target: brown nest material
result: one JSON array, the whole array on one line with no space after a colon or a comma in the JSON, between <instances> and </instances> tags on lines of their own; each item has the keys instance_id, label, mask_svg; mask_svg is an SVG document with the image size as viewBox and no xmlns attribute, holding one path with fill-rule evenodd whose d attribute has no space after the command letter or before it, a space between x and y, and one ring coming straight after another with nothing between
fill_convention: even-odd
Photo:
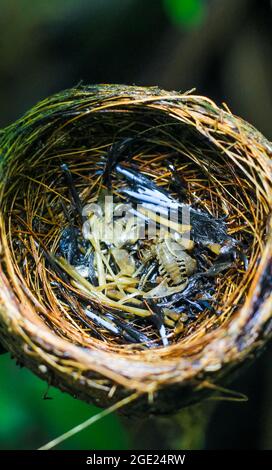
<instances>
[{"instance_id":1,"label":"brown nest material","mask_svg":"<svg viewBox=\"0 0 272 470\"><path fill-rule=\"evenodd\" d=\"M224 108L220 108L207 98L188 93L167 92L154 87L146 88L112 85L101 85L71 89L44 100L1 133L1 210L0 229L1 255L0 278L0 340L19 362L50 383L80 399L102 406L110 405L129 395L137 398L130 406L130 412L165 413L174 411L214 392L224 378L244 363L252 359L263 347L271 335L272 295L272 228L270 216L272 198L270 144L256 129ZM67 226L71 202L61 167L64 163L68 166L81 201L89 201L101 182L101 162L114 158L115 144L126 141L134 144L125 149L126 159L138 164L138 170L155 179L158 185L167 189L173 178L166 162L174 159L187 190L187 202L193 204L196 199L200 208L216 218L226 216L228 234L242 244L248 263L248 269L239 261L215 278L215 297L221 313L205 309L186 323L169 345L143 349L136 344L126 344L91 320L82 319L80 298L75 295L77 288L68 284L51 255L57 252L63 228ZM142 331L148 336L151 327L145 325ZM113 192L118 184L113 180ZM69 209L65 218L64 206Z\"/></svg>"}]
</instances>

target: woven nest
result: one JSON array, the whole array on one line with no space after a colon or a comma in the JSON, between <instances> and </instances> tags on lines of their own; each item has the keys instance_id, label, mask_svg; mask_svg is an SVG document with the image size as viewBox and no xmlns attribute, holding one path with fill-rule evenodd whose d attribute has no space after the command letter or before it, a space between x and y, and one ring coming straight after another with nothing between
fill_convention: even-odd
<instances>
[{"instance_id":1,"label":"woven nest","mask_svg":"<svg viewBox=\"0 0 272 470\"><path fill-rule=\"evenodd\" d=\"M160 413L172 412L213 392L223 379L261 350L271 335L272 297L272 228L270 216L272 198L270 144L257 130L225 108L220 108L207 98L188 93L167 92L159 89L109 85L71 89L44 100L1 134L1 192L0 341L19 362L50 383L80 399L102 406L108 406L130 395L137 399L130 406L129 413L141 412ZM89 327L77 317L80 301L74 310L69 309L57 291L58 276L48 261L48 253L55 253L66 223L62 205L70 206L69 195L61 170L62 163L68 165L81 200L87 201L99 185L99 162L112 158L114 145L129 138L137 143L126 155L127 161L133 160L141 171L153 176L165 189L172 178L165 162L174 157L187 187L187 203L198 200L202 210L217 218L225 216L228 234L242 244L248 263L248 269L239 261L217 277L215 295L221 313L205 309L188 322L168 345L144 348L124 343L89 321Z\"/></svg>"}]
</instances>

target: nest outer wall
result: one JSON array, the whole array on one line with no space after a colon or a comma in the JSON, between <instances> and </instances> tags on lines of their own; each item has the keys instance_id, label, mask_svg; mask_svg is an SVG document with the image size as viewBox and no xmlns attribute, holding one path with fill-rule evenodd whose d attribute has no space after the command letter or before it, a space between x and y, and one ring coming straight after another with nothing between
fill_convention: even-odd
<instances>
[{"instance_id":1,"label":"nest outer wall","mask_svg":"<svg viewBox=\"0 0 272 470\"><path fill-rule=\"evenodd\" d=\"M125 410L129 413L169 413L195 402L214 392L218 384L243 364L252 360L271 337L272 295L272 226L270 217L272 197L271 170L271 145L256 129L240 118L235 116L225 107L220 108L208 98L188 93L167 92L156 87L149 88L117 85L100 85L74 88L55 95L39 103L15 123L3 130L0 141L1 159L1 202L0 225L1 258L0 273L0 340L17 361L51 384L76 397L99 406L107 406L136 391L140 397ZM13 244L13 211L17 199L22 197L26 175L38 180L44 177L41 169L59 167L59 159L49 158L52 148L62 152L78 139L79 148L96 147L98 138L112 143L116 137L112 131L124 127L123 121L127 123L127 129L120 136L138 132L142 122L151 128L159 123L161 127L169 125L170 133L161 134L160 146L165 145L177 152L181 161L190 159L207 176L204 185L217 180L219 194L229 203L243 228L238 232L242 240L244 234L250 239L249 270L241 274L236 284L225 283L223 299L226 303L226 314L216 319L205 319L175 344L162 348L145 351L137 351L113 345L107 348L97 340L84 347L68 338L57 334L44 319L43 313L48 307L28 284L16 263ZM233 188L220 183L224 172L233 174ZM190 147L190 140L194 140L194 147ZM237 193L242 195L237 202Z\"/></svg>"}]
</instances>

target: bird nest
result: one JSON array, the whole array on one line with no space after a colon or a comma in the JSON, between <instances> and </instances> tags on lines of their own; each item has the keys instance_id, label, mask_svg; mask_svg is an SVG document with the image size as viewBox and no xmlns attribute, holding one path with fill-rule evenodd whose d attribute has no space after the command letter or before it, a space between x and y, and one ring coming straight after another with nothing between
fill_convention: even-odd
<instances>
[{"instance_id":1,"label":"bird nest","mask_svg":"<svg viewBox=\"0 0 272 470\"><path fill-rule=\"evenodd\" d=\"M134 399L129 412L172 412L213 392L230 372L253 357L264 346L271 334L272 238L270 215L272 198L270 144L257 130L225 108L219 108L209 99L189 93L167 92L159 89L109 85L73 88L42 101L1 133L1 195L0 340L18 361L52 384L80 399L102 406L110 405L131 395ZM112 197L118 207L129 201L134 214L140 212L144 235L142 239L129 219L111 217L111 221L117 232L115 239L109 241L109 225L103 237L99 231L107 209L97 214L90 205L100 203L103 197ZM159 208L165 200L180 210L187 209L188 220L167 223L163 212L163 233L157 236L158 222L154 204ZM157 232L146 240L146 223L150 218Z\"/></svg>"}]
</instances>

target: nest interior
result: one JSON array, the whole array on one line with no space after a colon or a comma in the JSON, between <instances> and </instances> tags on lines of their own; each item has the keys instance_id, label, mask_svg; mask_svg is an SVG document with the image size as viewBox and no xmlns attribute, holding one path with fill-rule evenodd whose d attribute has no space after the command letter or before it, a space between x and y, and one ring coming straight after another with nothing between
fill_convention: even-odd
<instances>
[{"instance_id":1,"label":"nest interior","mask_svg":"<svg viewBox=\"0 0 272 470\"><path fill-rule=\"evenodd\" d=\"M248 359L267 342L271 332L272 239L270 217L272 195L271 178L271 145L256 129L206 98L188 93L183 94L151 88L103 85L95 87L81 87L58 94L38 104L17 122L4 130L1 136L1 202L0 339L20 362L51 383L79 398L105 406L134 391L140 395L134 408L160 413L172 411L197 400L206 393L210 393L226 374ZM150 175L162 188L168 188L172 176L166 162L174 161L187 188L187 202L192 203L197 199L200 208L217 218L226 216L228 233L242 243L249 268L238 262L216 278L216 300L221 307L220 315L205 309L185 326L170 345L146 349L122 343L112 335L100 332L96 324L87 325L79 320L77 303L72 310L65 302L65 289L60 290L58 276L48 261L48 254L57 252L63 230L68 224L63 208L71 203L61 167L64 163L69 166L75 186L82 201L90 201L101 183L101 163L112 157L110 151L117 142L132 138L135 146L125 152L126 161L137 163L139 169Z\"/></svg>"}]
</instances>

